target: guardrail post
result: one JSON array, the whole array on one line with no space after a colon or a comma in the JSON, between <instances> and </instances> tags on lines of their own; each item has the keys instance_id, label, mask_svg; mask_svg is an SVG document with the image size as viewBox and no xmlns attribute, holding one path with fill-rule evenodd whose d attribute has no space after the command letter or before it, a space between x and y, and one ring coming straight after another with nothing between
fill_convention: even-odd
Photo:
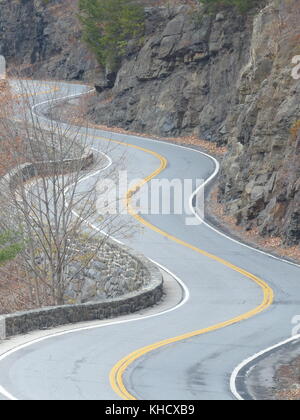
<instances>
[{"instance_id":1,"label":"guardrail post","mask_svg":"<svg viewBox=\"0 0 300 420\"><path fill-rule=\"evenodd\" d=\"M6 78L6 61L4 56L0 55L0 80L5 80Z\"/></svg>"},{"instance_id":2,"label":"guardrail post","mask_svg":"<svg viewBox=\"0 0 300 420\"><path fill-rule=\"evenodd\" d=\"M4 316L0 316L0 340L5 340L6 338L6 318Z\"/></svg>"}]
</instances>

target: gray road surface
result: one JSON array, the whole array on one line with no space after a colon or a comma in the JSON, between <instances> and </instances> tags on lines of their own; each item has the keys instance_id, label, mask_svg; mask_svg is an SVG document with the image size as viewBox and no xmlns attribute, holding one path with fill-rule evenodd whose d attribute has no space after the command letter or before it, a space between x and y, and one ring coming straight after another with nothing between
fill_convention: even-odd
<instances>
[{"instance_id":1,"label":"gray road surface","mask_svg":"<svg viewBox=\"0 0 300 420\"><path fill-rule=\"evenodd\" d=\"M118 361L135 350L159 341L215 325L241 315L260 305L263 298L263 291L257 284L241 274L146 227L135 230L134 236L127 240L127 244L168 268L186 284L190 292L190 298L186 304L177 310L164 315L125 324L117 324L54 338L31 346L17 352L0 362L0 385L18 399L76 399L120 399L109 384L109 372ZM147 354L130 365L124 376L124 382L127 389L134 397L145 400L150 399L229 400L233 398L229 386L230 375L237 364L262 349L273 345L289 336L293 327L291 319L300 312L300 269L288 263L276 260L232 241L220 235L205 225L185 226L185 216L174 215L144 216L153 225L198 248L209 252L261 278L273 289L275 296L274 304L258 315L225 328L166 346ZM158 177L170 179L206 179L216 170L212 160L194 151L173 146L164 142L152 142L144 138L91 130L92 135L108 137L152 150L167 158L168 166ZM126 163L129 179L146 177L160 165L158 159L142 151L121 145L111 150L111 159L116 160L126 151ZM87 88L77 85L61 84L57 97L83 91ZM105 141L91 137L90 143L101 150L107 146ZM46 95L39 95L33 100L37 103L46 100Z\"/></svg>"}]
</instances>

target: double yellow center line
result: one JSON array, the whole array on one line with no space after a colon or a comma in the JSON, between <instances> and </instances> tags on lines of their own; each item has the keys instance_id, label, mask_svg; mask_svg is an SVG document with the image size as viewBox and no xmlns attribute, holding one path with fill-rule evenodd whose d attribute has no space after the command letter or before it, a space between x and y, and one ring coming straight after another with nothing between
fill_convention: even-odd
<instances>
[{"instance_id":1,"label":"double yellow center line","mask_svg":"<svg viewBox=\"0 0 300 420\"><path fill-rule=\"evenodd\" d=\"M120 360L113 368L110 373L110 382L113 389L121 398L128 400L137 400L126 388L124 382L124 374L130 365L146 354L165 346L227 327L246 320L258 314L272 305L274 298L274 294L272 289L265 281L243 269L238 267L227 261L217 256L199 248L180 239L150 223L138 214L132 204L132 196L146 184L156 177L166 169L168 163L166 158L154 151L131 144L118 141L97 136L89 136L94 138L103 140L139 150L151 155L158 159L160 163L159 167L147 177L138 183L128 191L124 200L129 213L133 217L140 223L159 234L187 248L237 272L254 282L262 289L263 297L261 304L249 311L232 319L208 327L171 338L152 344L137 350ZM48 92L40 92L39 94L44 93Z\"/></svg>"},{"instance_id":2,"label":"double yellow center line","mask_svg":"<svg viewBox=\"0 0 300 420\"><path fill-rule=\"evenodd\" d=\"M165 346L221 329L246 320L258 314L272 305L274 298L274 293L270 286L265 281L243 269L217 256L199 248L180 239L150 223L137 213L132 204L132 197L136 192L166 169L168 162L166 158L154 151L131 144L94 136L96 138L108 141L142 151L155 157L159 160L160 164L158 168L150 175L138 183L128 191L124 200L129 213L133 217L140 223L159 234L189 249L229 268L256 283L263 290L263 299L260 305L245 313L227 321L216 324L209 327L191 332L172 338L167 339L150 345L137 350L120 360L113 368L110 373L110 383L113 389L122 399L129 400L137 400L126 388L124 382L124 374L131 364L146 354Z\"/></svg>"}]
</instances>

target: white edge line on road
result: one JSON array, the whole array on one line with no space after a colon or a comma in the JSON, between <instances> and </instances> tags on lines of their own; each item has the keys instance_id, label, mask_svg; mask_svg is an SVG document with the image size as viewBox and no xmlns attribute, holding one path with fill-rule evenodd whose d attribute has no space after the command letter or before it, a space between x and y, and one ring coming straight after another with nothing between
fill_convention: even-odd
<instances>
[{"instance_id":1,"label":"white edge line on road","mask_svg":"<svg viewBox=\"0 0 300 420\"><path fill-rule=\"evenodd\" d=\"M53 333L48 335L37 339L32 340L22 345L17 346L14 348L6 352L0 356L0 362L17 352L24 349L47 340L58 337L85 331L93 330L107 327L117 325L140 321L164 315L174 311L186 304L189 299L190 295L188 289L182 280L175 275L169 270L160 264L159 264L154 261L153 262L158 266L172 276L179 283L182 288L184 292L184 298L179 304L174 307L162 312L156 314L148 315L127 320L123 320L108 322L102 325L97 325L77 328L73 328L69 330L61 331L63 332ZM9 393L4 387L0 385L0 394L9 400L18 400L18 398ZM102 322L106 322L103 319Z\"/></svg>"},{"instance_id":2,"label":"white edge line on road","mask_svg":"<svg viewBox=\"0 0 300 420\"><path fill-rule=\"evenodd\" d=\"M294 266L300 268L300 264L294 263L291 261L278 257L267 252L256 248L231 237L221 231L217 229L200 217L194 209L193 205L193 201L194 197L198 194L201 189L205 188L207 184L211 182L218 174L220 169L220 164L217 159L210 155L204 152L195 149L191 147L187 147L162 140L153 139L134 135L118 133L110 132L107 131L107 133L119 135L132 138L139 140L146 140L147 142L151 142L163 144L173 147L179 148L198 153L202 155L207 157L215 163L215 169L212 175L200 186L197 189L192 195L190 199L190 207L193 213L198 219L202 223L217 234L222 236L229 240L242 246L274 259ZM72 95L71 94L70 98L74 97L78 97L94 92L95 89L78 94ZM53 100L49 100L33 106L33 109L50 102ZM39 115L35 113L36 117L49 121L49 119L43 116ZM54 99L56 101L68 99L68 96L60 98ZM100 129L92 128L92 129L104 132L106 133L106 131Z\"/></svg>"},{"instance_id":3,"label":"white edge line on road","mask_svg":"<svg viewBox=\"0 0 300 420\"><path fill-rule=\"evenodd\" d=\"M160 264L150 259L153 263L166 272L175 279L183 290L183 299L174 307L159 313L135 318L129 320L125 320L108 322L102 325L98 325L78 328L74 328L57 333L50 334L40 338L32 340L22 345L17 346L1 355L0 358L0 362L17 352L38 343L57 337L74 333L97 329L120 324L135 322L160 316L170 313L186 304L190 297L190 292L184 282L167 268ZM109 168L113 163L110 157L104 153L94 148L90 148L104 155L105 155L109 162L105 167L82 179L80 182L82 182ZM0 394L9 400L16 401L18 398L9 393L4 387L0 385ZM89 226L103 234L108 235L103 231L102 231L97 227L87 222ZM123 243L115 238L110 237L114 242L124 245ZM79 216L74 212L78 218Z\"/></svg>"},{"instance_id":4,"label":"white edge line on road","mask_svg":"<svg viewBox=\"0 0 300 420\"><path fill-rule=\"evenodd\" d=\"M151 139L152 138L139 137L135 135L125 134L121 133L122 136L125 136L139 140L146 140L147 142L151 142L158 143L173 147L184 149L193 152L198 153L208 158L213 161L215 165L215 169L212 175L201 185L193 193L190 199L190 207L193 213L198 219L200 222L219 235L237 244L256 252L267 256L271 258L290 265L300 268L300 264L295 263L293 262L266 252L231 237L211 225L198 215L193 206L193 201L194 197L198 194L200 190L204 188L218 175L220 168L220 164L217 159L210 155L202 151L193 148L180 145L169 142L163 140ZM120 135L120 133L110 132L108 133L113 134ZM97 129L103 132L105 130ZM109 139L109 137L106 138Z\"/></svg>"},{"instance_id":5,"label":"white edge line on road","mask_svg":"<svg viewBox=\"0 0 300 420\"><path fill-rule=\"evenodd\" d=\"M236 367L233 372L230 379L230 388L232 393L238 401L239 400L244 400L244 399L239 393L237 389L237 379L242 369L246 367L247 365L251 363L256 359L287 344L300 339L300 335L296 335L286 340L281 342L278 344L268 348L260 352L245 360Z\"/></svg>"},{"instance_id":6,"label":"white edge line on road","mask_svg":"<svg viewBox=\"0 0 300 420\"><path fill-rule=\"evenodd\" d=\"M22 345L17 346L1 355L0 358L0 362L17 352L24 349L47 340L54 338L71 334L75 334L79 332L93 330L111 326L136 322L164 315L174 311L186 304L189 299L190 295L188 289L182 280L175 275L169 270L160 264L152 260L152 262L172 276L180 285L184 292L184 297L181 302L174 307L162 312L155 314L143 316L127 320L123 320L108 322L102 325L96 325L71 329L56 333L53 333L43 337L36 339L30 341ZM18 400L18 398L9 393L4 387L0 385L0 394L9 400ZM102 322L106 322L103 319Z\"/></svg>"},{"instance_id":7,"label":"white edge line on road","mask_svg":"<svg viewBox=\"0 0 300 420\"><path fill-rule=\"evenodd\" d=\"M147 140L145 141L169 145L169 146L183 149L195 152L207 157L213 161L215 165L215 169L212 175L206 180L204 184L197 188L190 198L190 208L199 221L219 235L224 237L231 241L249 249L284 263L300 268L300 265L279 257L273 255L259 249L253 247L235 239L229 236L215 228L208 223L198 215L193 206L193 199L199 192L202 189L218 175L220 167L218 160L208 154L198 150L188 147L154 139L123 134L126 136L140 140ZM81 328L54 334L35 340L13 349L1 356L0 357L0 361L14 353L24 348L47 339L67 334L119 324L137 321L162 315L177 309L181 306L186 303L189 298L189 292L185 284L175 275L166 268L155 263L175 278L182 287L185 292L185 297L181 303L177 306L159 314L123 321L118 321L99 326ZM242 399L238 393L235 386L238 373L245 365L261 355L273 349L271 348L262 352L261 352L241 363L234 371L230 380L230 384L231 392L235 395L237 399ZM92 90L78 94L67 96L61 98L53 99L56 101L61 101L65 99L83 96L94 91L94 88ZM0 393L10 400L15 400L17 399L10 394L0 385ZM48 100L35 105L31 108L34 110L39 106L41 106L52 101ZM33 114L37 117L49 121L48 119L35 113ZM294 338L287 340L287 342L297 339L294 336ZM285 342L275 346L275 348L286 343ZM121 244L121 242L113 238L117 242ZM113 134L120 134L118 133L110 132Z\"/></svg>"}]
</instances>

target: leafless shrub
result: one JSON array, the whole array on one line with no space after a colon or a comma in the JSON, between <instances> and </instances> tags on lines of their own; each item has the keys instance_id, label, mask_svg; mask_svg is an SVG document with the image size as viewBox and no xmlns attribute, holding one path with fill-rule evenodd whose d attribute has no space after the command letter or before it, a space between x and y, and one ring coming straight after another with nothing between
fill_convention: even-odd
<instances>
[{"instance_id":1,"label":"leafless shrub","mask_svg":"<svg viewBox=\"0 0 300 420\"><path fill-rule=\"evenodd\" d=\"M85 114L77 107L73 115L69 115L68 122L62 123L52 119L36 116L41 112L50 112L57 104L57 90L55 84L43 88L40 83L28 81L14 81L9 98L2 95L3 105L0 111L0 154L1 158L0 223L0 231L14 232L17 240L22 242L23 248L17 258L19 277L14 282L11 298L0 303L2 312L11 308L19 308L25 299L30 308L65 303L65 291L77 275L89 265L106 240L106 235L100 235L98 231L105 231L109 237L126 228L119 220L117 215L103 214L99 217L99 211L96 207L97 195L97 187L103 175L102 171L107 165L107 155L111 153L112 146L108 142L97 150L93 150L93 159L82 160L83 156L90 153L90 131L80 116ZM105 176L114 179L121 168L122 155L119 161L114 163L105 172ZM41 90L48 91L48 102L40 107L33 107L40 101L39 94ZM2 175L12 170L16 173L23 171L23 176L13 177L17 180L12 187L10 177ZM81 264L77 271L70 276L69 267L80 260ZM85 245L91 242L98 245L87 254ZM24 166L25 162L30 164L28 171L33 171L29 182ZM10 266L0 267L0 273L7 276ZM97 225L97 229L91 228L92 223Z\"/></svg>"}]
</instances>

